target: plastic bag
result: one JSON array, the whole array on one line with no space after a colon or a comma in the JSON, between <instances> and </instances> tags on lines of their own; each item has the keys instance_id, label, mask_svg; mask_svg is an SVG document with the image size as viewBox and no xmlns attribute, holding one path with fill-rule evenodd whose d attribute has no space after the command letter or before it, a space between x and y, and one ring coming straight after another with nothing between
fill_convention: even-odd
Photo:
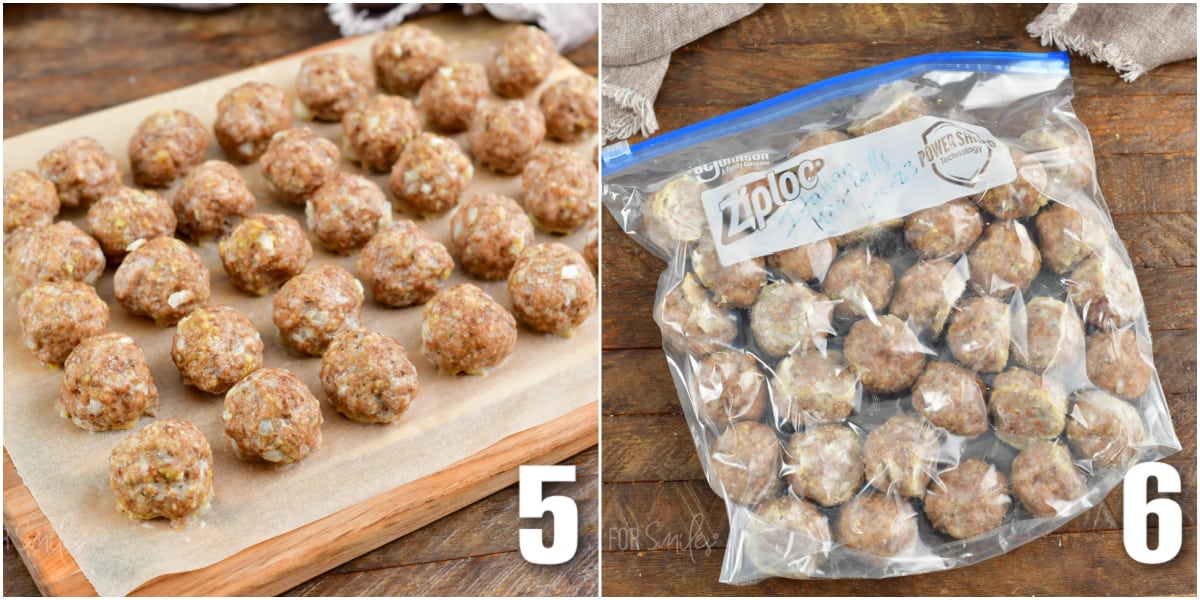
<instances>
[{"instance_id":1,"label":"plastic bag","mask_svg":"<svg viewBox=\"0 0 1200 600\"><path fill-rule=\"evenodd\" d=\"M731 530L720 581L744 585L771 576L799 578L880 578L955 568L1003 554L1058 527L1101 501L1134 463L1159 459L1180 449L1153 362L1144 306L1131 265L1096 184L1090 137L1071 109L1072 86L1066 54L971 52L918 56L830 79L633 146L615 145L603 152L603 200L624 230L669 264L660 279L654 314L685 415L712 490L726 499Z\"/></svg>"}]
</instances>

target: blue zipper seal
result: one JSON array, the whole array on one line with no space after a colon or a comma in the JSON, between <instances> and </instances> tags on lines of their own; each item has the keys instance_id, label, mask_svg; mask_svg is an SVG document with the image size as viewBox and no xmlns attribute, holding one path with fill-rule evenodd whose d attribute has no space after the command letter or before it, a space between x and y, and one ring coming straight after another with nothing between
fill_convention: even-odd
<instances>
[{"instance_id":1,"label":"blue zipper seal","mask_svg":"<svg viewBox=\"0 0 1200 600\"><path fill-rule=\"evenodd\" d=\"M808 85L746 107L714 117L644 141L602 157L605 175L615 174L649 160L695 145L761 126L794 113L838 98L866 91L886 81L896 81L933 70L986 72L1057 76L1070 75L1069 56L1066 52L1037 53L1023 52L980 51L940 53L915 56L843 74Z\"/></svg>"}]
</instances>

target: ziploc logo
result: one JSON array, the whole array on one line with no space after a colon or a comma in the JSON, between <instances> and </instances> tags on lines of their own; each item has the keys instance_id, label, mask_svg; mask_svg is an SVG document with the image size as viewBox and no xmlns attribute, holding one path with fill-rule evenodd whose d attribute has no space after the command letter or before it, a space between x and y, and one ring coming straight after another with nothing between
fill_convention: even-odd
<instances>
[{"instance_id":1,"label":"ziploc logo","mask_svg":"<svg viewBox=\"0 0 1200 600\"><path fill-rule=\"evenodd\" d=\"M768 219L786 203L794 201L806 190L812 190L817 186L819 175L825 163L821 158L801 160L798 164L766 172L761 178L737 186L734 194L723 197L717 205L725 217L720 240L727 244L766 228Z\"/></svg>"}]
</instances>

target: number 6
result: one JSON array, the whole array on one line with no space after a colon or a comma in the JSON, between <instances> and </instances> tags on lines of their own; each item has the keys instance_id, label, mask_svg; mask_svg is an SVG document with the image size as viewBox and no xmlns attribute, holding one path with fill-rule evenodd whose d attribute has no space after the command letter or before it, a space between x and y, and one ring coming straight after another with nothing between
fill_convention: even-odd
<instances>
[{"instance_id":1,"label":"number 6","mask_svg":"<svg viewBox=\"0 0 1200 600\"><path fill-rule=\"evenodd\" d=\"M1137 465L1129 471L1124 481L1123 540L1126 551L1135 561L1144 564L1162 564L1176 557L1182 546L1182 516L1180 506L1170 498L1158 498L1147 501L1147 483L1150 478L1156 479L1159 494L1179 493L1181 489L1180 476L1174 468L1162 463L1144 463ZM1148 547L1147 520L1150 515L1158 515L1158 547L1152 550Z\"/></svg>"},{"instance_id":2,"label":"number 6","mask_svg":"<svg viewBox=\"0 0 1200 600\"><path fill-rule=\"evenodd\" d=\"M542 544L542 530L526 528L519 529L519 546L522 556L530 563L542 565L557 565L568 561L576 554L578 541L578 507L572 499L564 496L553 496L542 498L542 482L575 482L575 466L519 466L519 518L539 518L549 511L554 519L554 534L551 546L547 547Z\"/></svg>"}]
</instances>

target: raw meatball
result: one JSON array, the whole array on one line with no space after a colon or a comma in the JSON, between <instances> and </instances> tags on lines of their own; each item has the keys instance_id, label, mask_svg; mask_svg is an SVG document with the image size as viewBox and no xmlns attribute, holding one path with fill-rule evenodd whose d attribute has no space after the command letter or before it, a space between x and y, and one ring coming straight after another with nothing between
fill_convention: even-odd
<instances>
[{"instance_id":1,"label":"raw meatball","mask_svg":"<svg viewBox=\"0 0 1200 600\"><path fill-rule=\"evenodd\" d=\"M869 117L861 117L849 124L847 130L849 134L856 137L865 135L901 124L929 114L931 110L925 100L908 91L897 93L891 90L881 88L881 92L865 101L862 107ZM888 95L895 96L888 99Z\"/></svg>"},{"instance_id":2,"label":"raw meatball","mask_svg":"<svg viewBox=\"0 0 1200 600\"><path fill-rule=\"evenodd\" d=\"M1125 466L1138 454L1138 446L1145 440L1145 431L1142 419L1133 405L1101 391L1093 390L1077 393L1066 426L1067 437L1077 456L1085 460L1091 460L1096 467Z\"/></svg>"},{"instance_id":3,"label":"raw meatball","mask_svg":"<svg viewBox=\"0 0 1200 600\"><path fill-rule=\"evenodd\" d=\"M864 465L862 444L858 434L848 427L838 424L826 424L793 434L787 445L785 453L785 471L787 480L793 492L827 507L839 505L849 501L862 486L864 479Z\"/></svg>"},{"instance_id":4,"label":"raw meatball","mask_svg":"<svg viewBox=\"0 0 1200 600\"><path fill-rule=\"evenodd\" d=\"M971 284L982 294L1007 297L1016 289L1027 291L1041 268L1041 258L1037 247L1030 238L1025 227L1016 221L997 221L987 226L980 240L968 254Z\"/></svg>"},{"instance_id":5,"label":"raw meatball","mask_svg":"<svg viewBox=\"0 0 1200 600\"><path fill-rule=\"evenodd\" d=\"M760 349L770 356L781 357L794 352L801 352L809 348L821 348L826 337L833 332L831 321L834 305L827 297L812 290L804 284L777 282L764 287L750 311L751 331Z\"/></svg>"},{"instance_id":6,"label":"raw meatball","mask_svg":"<svg viewBox=\"0 0 1200 600\"><path fill-rule=\"evenodd\" d=\"M1132 402L1144 395L1148 388L1152 377L1152 369L1147 358L1151 352L1144 346L1132 328L1117 330L1099 331L1088 338L1086 360L1088 378L1099 387L1113 394Z\"/></svg>"},{"instance_id":7,"label":"raw meatball","mask_svg":"<svg viewBox=\"0 0 1200 600\"><path fill-rule=\"evenodd\" d=\"M516 261L508 277L507 286L514 310L519 319L536 331L571 337L577 327L587 320L597 304L596 282L582 256L570 247L559 243L544 243L532 246Z\"/></svg>"},{"instance_id":8,"label":"raw meatball","mask_svg":"<svg viewBox=\"0 0 1200 600\"><path fill-rule=\"evenodd\" d=\"M1011 320L1008 306L1002 300L989 296L967 298L953 315L947 333L946 341L955 359L968 368L977 372L998 372L1004 369L1008 361L1011 333Z\"/></svg>"},{"instance_id":9,"label":"raw meatball","mask_svg":"<svg viewBox=\"0 0 1200 600\"><path fill-rule=\"evenodd\" d=\"M1056 202L1037 215L1036 224L1040 251L1045 267L1056 274L1066 274L1107 244L1107 235L1102 224L1068 205Z\"/></svg>"},{"instance_id":10,"label":"raw meatball","mask_svg":"<svg viewBox=\"0 0 1200 600\"><path fill-rule=\"evenodd\" d=\"M454 207L474 176L474 168L470 159L454 140L427 132L420 134L407 145L392 168L389 183L390 190L401 208L422 216L438 215Z\"/></svg>"},{"instance_id":11,"label":"raw meatball","mask_svg":"<svg viewBox=\"0 0 1200 600\"><path fill-rule=\"evenodd\" d=\"M393 338L377 333L364 330L354 330L342 334L335 338L322 358L320 377L325 394L337 410L351 420L362 423L396 423L406 411L419 392L418 376L402 345Z\"/></svg>"},{"instance_id":12,"label":"raw meatball","mask_svg":"<svg viewBox=\"0 0 1200 600\"><path fill-rule=\"evenodd\" d=\"M1049 297L1040 296L1032 299L1025 305L1026 327L1024 338L1019 330L1014 332L1012 347L1017 362L1040 374L1054 366L1055 370L1072 367L1082 357L1084 349L1084 327L1074 309L1066 303Z\"/></svg>"},{"instance_id":13,"label":"raw meatball","mask_svg":"<svg viewBox=\"0 0 1200 600\"><path fill-rule=\"evenodd\" d=\"M151 423L137 432L126 437L114 446L109 457L109 487L116 496L118 508L132 519L168 518L175 527L185 527L193 517L206 511L215 495L213 484L213 457L210 444L198 427L190 422L178 419L165 419Z\"/></svg>"},{"instance_id":14,"label":"raw meatball","mask_svg":"<svg viewBox=\"0 0 1200 600\"><path fill-rule=\"evenodd\" d=\"M539 99L539 107L545 116L548 137L564 143L573 143L597 132L599 124L599 104L597 94L597 83L593 77L581 74L564 78L548 86Z\"/></svg>"},{"instance_id":15,"label":"raw meatball","mask_svg":"<svg viewBox=\"0 0 1200 600\"><path fill-rule=\"evenodd\" d=\"M951 469L940 473L938 478L930 485L924 501L925 512L934 528L956 539L974 538L994 529L1001 525L1011 503L1007 479L1003 473L993 465L977 459L968 459Z\"/></svg>"},{"instance_id":16,"label":"raw meatball","mask_svg":"<svg viewBox=\"0 0 1200 600\"><path fill-rule=\"evenodd\" d=\"M301 64L295 85L298 98L314 119L322 121L340 121L350 106L360 99L371 96L375 89L375 80L370 68L365 61L356 56L340 53L327 53L306 57Z\"/></svg>"},{"instance_id":17,"label":"raw meatball","mask_svg":"<svg viewBox=\"0 0 1200 600\"><path fill-rule=\"evenodd\" d=\"M343 268L334 265L326 264L298 275L287 281L273 299L272 320L278 328L283 342L302 353L315 356L322 354L333 339L343 331L356 329L361 326L361 308L364 298L362 284Z\"/></svg>"},{"instance_id":18,"label":"raw meatball","mask_svg":"<svg viewBox=\"0 0 1200 600\"><path fill-rule=\"evenodd\" d=\"M689 243L698 241L706 227L706 216L701 200L701 194L708 188L690 174L683 174L669 181L650 196L647 202L648 210L643 209L642 224L645 234L651 242L669 254L678 243Z\"/></svg>"},{"instance_id":19,"label":"raw meatball","mask_svg":"<svg viewBox=\"0 0 1200 600\"><path fill-rule=\"evenodd\" d=\"M1028 131L1021 135L1020 141L1026 145L1037 149L1036 156L1045 168L1048 178L1048 184L1052 190L1068 193L1084 189L1090 185L1093 179L1092 167L1093 161L1089 140L1078 132L1062 124L1052 124L1046 127Z\"/></svg>"},{"instance_id":20,"label":"raw meatball","mask_svg":"<svg viewBox=\"0 0 1200 600\"><path fill-rule=\"evenodd\" d=\"M181 232L195 240L213 237L223 233L234 219L247 216L255 208L256 198L249 190L240 172L228 163L213 160L205 162L188 174L172 198L172 206Z\"/></svg>"},{"instance_id":21,"label":"raw meatball","mask_svg":"<svg viewBox=\"0 0 1200 600\"><path fill-rule=\"evenodd\" d=\"M472 276L487 280L506 279L514 263L534 241L535 237L533 225L516 201L508 197L492 194L483 194L470 197L460 204L450 221L451 241L458 254L461 266Z\"/></svg>"},{"instance_id":22,"label":"raw meatball","mask_svg":"<svg viewBox=\"0 0 1200 600\"><path fill-rule=\"evenodd\" d=\"M476 285L463 283L440 292L424 307L421 334L421 353L444 374L465 373L469 375L484 375L490 369L500 364L514 349L517 337L516 323L512 314Z\"/></svg>"},{"instance_id":23,"label":"raw meatball","mask_svg":"<svg viewBox=\"0 0 1200 600\"><path fill-rule=\"evenodd\" d=\"M377 234L363 247L356 260L356 272L370 289L377 302L393 307L401 307L424 303L434 296L453 270L454 263L446 248L410 220L401 220Z\"/></svg>"},{"instance_id":24,"label":"raw meatball","mask_svg":"<svg viewBox=\"0 0 1200 600\"><path fill-rule=\"evenodd\" d=\"M143 414L155 416L159 402L158 392L144 354L131 337L114 331L82 340L71 353L64 364L59 401L60 414L81 428L92 432L131 428Z\"/></svg>"},{"instance_id":25,"label":"raw meatball","mask_svg":"<svg viewBox=\"0 0 1200 600\"><path fill-rule=\"evenodd\" d=\"M513 101L478 106L472 115L467 135L468 143L473 154L485 165L501 174L516 174L521 172L540 144L545 134L545 124L543 115L539 110L521 101Z\"/></svg>"},{"instance_id":26,"label":"raw meatball","mask_svg":"<svg viewBox=\"0 0 1200 600\"><path fill-rule=\"evenodd\" d=\"M39 227L51 224L60 211L60 201L54 183L29 170L16 170L4 180L3 231L8 234L21 229Z\"/></svg>"},{"instance_id":27,"label":"raw meatball","mask_svg":"<svg viewBox=\"0 0 1200 600\"><path fill-rule=\"evenodd\" d=\"M773 392L772 401L778 419L798 429L824 422L845 420L859 405L857 379L839 351L829 350L823 355L814 351L792 354L784 358L775 368L775 376L771 381Z\"/></svg>"},{"instance_id":28,"label":"raw meatball","mask_svg":"<svg viewBox=\"0 0 1200 600\"><path fill-rule=\"evenodd\" d=\"M101 334L108 328L110 321L109 307L98 295L93 286L72 280L37 284L20 294L17 305L18 316L25 345L39 361L50 364L61 364L82 340Z\"/></svg>"},{"instance_id":29,"label":"raw meatball","mask_svg":"<svg viewBox=\"0 0 1200 600\"><path fill-rule=\"evenodd\" d=\"M905 219L904 231L906 240L912 249L926 259L941 258L953 261L958 259L972 247L983 231L983 222L978 209L969 199L961 198L913 213Z\"/></svg>"},{"instance_id":30,"label":"raw meatball","mask_svg":"<svg viewBox=\"0 0 1200 600\"><path fill-rule=\"evenodd\" d=\"M986 389L982 381L970 371L950 362L934 361L929 364L914 386L912 393L913 408L933 424L959 436L974 438L988 430L989 424L985 396Z\"/></svg>"},{"instance_id":31,"label":"raw meatball","mask_svg":"<svg viewBox=\"0 0 1200 600\"><path fill-rule=\"evenodd\" d=\"M1051 440L1057 437L1065 427L1068 402L1066 391L1058 381L1014 366L997 376L993 380L989 403L990 411L995 421L996 437L1013 447L1023 450L1036 440Z\"/></svg>"},{"instance_id":32,"label":"raw meatball","mask_svg":"<svg viewBox=\"0 0 1200 600\"><path fill-rule=\"evenodd\" d=\"M811 132L801 137L788 153L788 157L792 158L809 151L829 145L850 139L850 136L840 131L834 130L821 130Z\"/></svg>"},{"instance_id":33,"label":"raw meatball","mask_svg":"<svg viewBox=\"0 0 1200 600\"><path fill-rule=\"evenodd\" d=\"M299 461L318 449L322 442L323 417L319 403L302 381L285 369L258 369L234 385L226 394L222 418L226 435L231 439L232 448L239 458L256 457L272 463L287 464Z\"/></svg>"},{"instance_id":34,"label":"raw meatball","mask_svg":"<svg viewBox=\"0 0 1200 600\"><path fill-rule=\"evenodd\" d=\"M205 126L195 115L181 110L158 110L141 122L129 143L129 155L133 180L136 184L146 187L166 187L204 161L209 139Z\"/></svg>"},{"instance_id":35,"label":"raw meatball","mask_svg":"<svg viewBox=\"0 0 1200 600\"><path fill-rule=\"evenodd\" d=\"M396 162L403 150L420 133L420 119L410 100L397 96L377 95L359 100L347 109L342 120L342 151L345 156L365 169L376 172L388 172Z\"/></svg>"},{"instance_id":36,"label":"raw meatball","mask_svg":"<svg viewBox=\"0 0 1200 600\"><path fill-rule=\"evenodd\" d=\"M522 174L523 201L531 220L538 228L551 233L565 234L573 231L596 216L599 197L599 176L595 165L564 148L545 148L535 153L529 160Z\"/></svg>"},{"instance_id":37,"label":"raw meatball","mask_svg":"<svg viewBox=\"0 0 1200 600\"><path fill-rule=\"evenodd\" d=\"M966 290L966 278L954 263L939 258L916 263L900 277L891 305L890 313L907 322L909 327L920 334L928 334L935 338L940 337L954 305Z\"/></svg>"},{"instance_id":38,"label":"raw meatball","mask_svg":"<svg viewBox=\"0 0 1200 600\"><path fill-rule=\"evenodd\" d=\"M553 69L557 55L555 43L546 33L536 27L528 26L521 26L511 32L504 40L486 69L488 78L494 91L502 97L512 98L526 95L544 81Z\"/></svg>"},{"instance_id":39,"label":"raw meatball","mask_svg":"<svg viewBox=\"0 0 1200 600\"><path fill-rule=\"evenodd\" d=\"M270 188L284 200L293 204L301 204L318 188L338 173L337 169L340 159L340 152L335 144L321 137L308 128L295 128L280 132L272 138L266 151L259 159L259 166Z\"/></svg>"},{"instance_id":40,"label":"raw meatball","mask_svg":"<svg viewBox=\"0 0 1200 600\"><path fill-rule=\"evenodd\" d=\"M750 506L777 495L782 487L781 470L782 465L781 446L773 428L762 423L744 421L734 424L718 437L712 448L709 465L716 492L729 502Z\"/></svg>"},{"instance_id":41,"label":"raw meatball","mask_svg":"<svg viewBox=\"0 0 1200 600\"><path fill-rule=\"evenodd\" d=\"M1040 192L1046 188L1047 175L1040 162L1011 147L1012 160L1017 168L1017 178L1014 182L989 189L980 197L979 204L992 215L998 219L1016 219L1030 217L1037 214L1038 210L1050 200Z\"/></svg>"},{"instance_id":42,"label":"raw meatball","mask_svg":"<svg viewBox=\"0 0 1200 600\"><path fill-rule=\"evenodd\" d=\"M874 492L866 492L850 501L842 510L837 525L837 540L851 549L882 558L888 558L908 553L916 547L918 540L917 514L907 499L892 495Z\"/></svg>"},{"instance_id":43,"label":"raw meatball","mask_svg":"<svg viewBox=\"0 0 1200 600\"><path fill-rule=\"evenodd\" d=\"M918 416L900 414L889 419L869 434L864 445L865 472L869 483L878 490L886 493L918 498L922 497L935 470L940 448L938 430Z\"/></svg>"},{"instance_id":44,"label":"raw meatball","mask_svg":"<svg viewBox=\"0 0 1200 600\"><path fill-rule=\"evenodd\" d=\"M412 24L405 24L382 33L372 45L371 52L372 59L380 86L390 94L400 94L417 91L428 78L446 61L447 51L444 41L438 36L426 28Z\"/></svg>"},{"instance_id":45,"label":"raw meatball","mask_svg":"<svg viewBox=\"0 0 1200 600\"><path fill-rule=\"evenodd\" d=\"M913 332L899 319L890 315L883 315L877 324L867 319L860 320L852 326L845 340L844 349L845 356L861 380L864 390L878 394L898 393L910 388L923 371L927 352Z\"/></svg>"},{"instance_id":46,"label":"raw meatball","mask_svg":"<svg viewBox=\"0 0 1200 600\"><path fill-rule=\"evenodd\" d=\"M767 275L764 258L755 258L727 266L722 265L711 237L706 235L700 241L692 253L692 268L701 282L712 291L714 299L719 305L736 308L743 308L753 305L758 297L760 290L767 282Z\"/></svg>"},{"instance_id":47,"label":"raw meatball","mask_svg":"<svg viewBox=\"0 0 1200 600\"><path fill-rule=\"evenodd\" d=\"M114 262L120 262L128 252L130 245L139 240L147 240L162 236L173 237L177 222L175 214L167 200L154 191L143 191L131 188L122 188L114 194L108 195L91 205L87 214L88 227L108 258Z\"/></svg>"},{"instance_id":48,"label":"raw meatball","mask_svg":"<svg viewBox=\"0 0 1200 600\"><path fill-rule=\"evenodd\" d=\"M699 283L693 274L688 273L680 283L663 294L662 302L655 315L667 343L680 345L692 354L705 355L717 347L729 346L737 336L739 328L737 314L719 307L712 301L704 287Z\"/></svg>"},{"instance_id":49,"label":"raw meatball","mask_svg":"<svg viewBox=\"0 0 1200 600\"><path fill-rule=\"evenodd\" d=\"M1115 252L1108 252L1084 260L1065 281L1070 301L1081 314L1087 323L1097 327L1109 328L1126 326L1144 309L1135 274Z\"/></svg>"},{"instance_id":50,"label":"raw meatball","mask_svg":"<svg viewBox=\"0 0 1200 600\"><path fill-rule=\"evenodd\" d=\"M589 266L594 274L599 275L599 229L598 223L590 232L582 253Z\"/></svg>"},{"instance_id":51,"label":"raw meatball","mask_svg":"<svg viewBox=\"0 0 1200 600\"><path fill-rule=\"evenodd\" d=\"M84 207L108 194L113 193L121 187L122 171L117 159L94 139L89 137L81 137L60 144L39 160L38 169L41 175L55 186L61 206L65 208Z\"/></svg>"},{"instance_id":52,"label":"raw meatball","mask_svg":"<svg viewBox=\"0 0 1200 600\"><path fill-rule=\"evenodd\" d=\"M148 316L161 326L173 325L194 309L207 302L211 293L209 272L197 253L175 238L159 237L144 242L139 240L130 246L131 250L114 274L114 291L117 302L135 314Z\"/></svg>"},{"instance_id":53,"label":"raw meatball","mask_svg":"<svg viewBox=\"0 0 1200 600\"><path fill-rule=\"evenodd\" d=\"M825 557L832 545L832 537L827 517L810 503L787 495L765 501L756 507L747 525L745 553L750 562L760 571L767 574L795 577L809 575L825 562Z\"/></svg>"},{"instance_id":54,"label":"raw meatball","mask_svg":"<svg viewBox=\"0 0 1200 600\"><path fill-rule=\"evenodd\" d=\"M379 232L392 225L392 210L382 190L372 181L364 177L340 172L315 191L308 201L306 207L307 226L327 250L339 254L347 254L366 243Z\"/></svg>"},{"instance_id":55,"label":"raw meatball","mask_svg":"<svg viewBox=\"0 0 1200 600\"><path fill-rule=\"evenodd\" d=\"M1076 467L1066 446L1057 442L1041 440L1032 443L1013 460L1011 479L1014 493L1023 506L1036 517L1052 517L1065 510L1070 503L1087 492L1085 475Z\"/></svg>"},{"instance_id":56,"label":"raw meatball","mask_svg":"<svg viewBox=\"0 0 1200 600\"><path fill-rule=\"evenodd\" d=\"M102 249L96 240L69 221L61 221L46 226L35 228L13 249L10 264L18 292L42 282L79 281L94 285L105 269L106 262Z\"/></svg>"},{"instance_id":57,"label":"raw meatball","mask_svg":"<svg viewBox=\"0 0 1200 600\"><path fill-rule=\"evenodd\" d=\"M770 255L766 259L767 266L778 275L790 281L808 283L818 282L824 279L829 268L837 254L838 250L836 238L829 238L824 240L806 244Z\"/></svg>"},{"instance_id":58,"label":"raw meatball","mask_svg":"<svg viewBox=\"0 0 1200 600\"><path fill-rule=\"evenodd\" d=\"M292 126L291 108L287 97L283 91L274 85L250 81L242 84L226 93L218 103L214 132L218 143L230 158L245 163L257 160L264 151L275 134Z\"/></svg>"},{"instance_id":59,"label":"raw meatball","mask_svg":"<svg viewBox=\"0 0 1200 600\"><path fill-rule=\"evenodd\" d=\"M895 277L892 267L880 257L872 255L868 248L858 248L844 254L832 263L822 284L822 291L833 300L841 300L834 309L834 315L839 318L859 318L868 315L868 307L876 314L882 314L892 297Z\"/></svg>"},{"instance_id":60,"label":"raw meatball","mask_svg":"<svg viewBox=\"0 0 1200 600\"><path fill-rule=\"evenodd\" d=\"M191 385L211 394L222 394L247 375L262 367L264 344L258 331L249 319L233 307L222 305L200 307L179 321L172 343L171 358L181 373L184 385Z\"/></svg>"},{"instance_id":61,"label":"raw meatball","mask_svg":"<svg viewBox=\"0 0 1200 600\"><path fill-rule=\"evenodd\" d=\"M243 219L228 236L219 241L219 252L224 268L233 284L241 290L262 296L304 270L313 254L313 248L299 222L286 215L256 214Z\"/></svg>"},{"instance_id":62,"label":"raw meatball","mask_svg":"<svg viewBox=\"0 0 1200 600\"><path fill-rule=\"evenodd\" d=\"M720 350L693 363L695 366L692 381L693 397L699 400L701 410L696 412L718 430L724 430L731 422L746 421L759 421L766 415L768 402L768 390L765 378L754 356L740 350Z\"/></svg>"},{"instance_id":63,"label":"raw meatball","mask_svg":"<svg viewBox=\"0 0 1200 600\"><path fill-rule=\"evenodd\" d=\"M455 62L439 68L431 76L422 86L416 103L430 124L447 132L454 132L466 130L478 102L488 96L488 81L483 65L470 62Z\"/></svg>"}]
</instances>

